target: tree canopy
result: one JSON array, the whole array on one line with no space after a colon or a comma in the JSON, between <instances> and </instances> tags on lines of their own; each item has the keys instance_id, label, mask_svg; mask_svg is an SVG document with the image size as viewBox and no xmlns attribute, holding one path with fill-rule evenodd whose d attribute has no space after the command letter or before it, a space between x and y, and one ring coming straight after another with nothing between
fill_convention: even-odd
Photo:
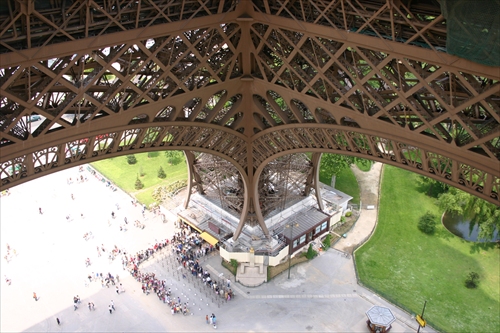
<instances>
[{"instance_id":1,"label":"tree canopy","mask_svg":"<svg viewBox=\"0 0 500 333\"><path fill-rule=\"evenodd\" d=\"M325 173L333 175L338 174L341 170L351 167L349 166L355 162L355 158L351 156L342 155L338 154L323 154L321 158L321 168Z\"/></svg>"},{"instance_id":2,"label":"tree canopy","mask_svg":"<svg viewBox=\"0 0 500 333\"><path fill-rule=\"evenodd\" d=\"M500 207L497 206L482 199L453 187L450 187L448 191L439 195L437 204L442 209L453 214L466 216L479 225L479 232L478 237L481 239L492 240L494 235L495 230L500 230Z\"/></svg>"}]
</instances>

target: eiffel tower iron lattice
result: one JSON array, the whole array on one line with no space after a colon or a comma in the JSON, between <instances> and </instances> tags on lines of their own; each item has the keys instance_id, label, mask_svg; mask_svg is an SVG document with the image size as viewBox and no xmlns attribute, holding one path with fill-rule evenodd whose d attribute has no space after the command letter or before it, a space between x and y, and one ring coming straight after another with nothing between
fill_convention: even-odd
<instances>
[{"instance_id":1,"label":"eiffel tower iron lattice","mask_svg":"<svg viewBox=\"0 0 500 333\"><path fill-rule=\"evenodd\" d=\"M38 2L24 0L9 0L0 13L0 188L4 189L59 170L110 157L142 152L171 149L211 154L231 164L240 175L234 179L245 191L224 202L242 213L242 223L248 212L262 224L262 210L259 206L259 186L266 182L266 169L271 161L292 153L336 153L361 157L397 166L447 183L498 205L500 186L500 83L500 70L446 54L446 22L436 1L342 0L259 1L157 0L124 1L106 0ZM308 176L307 186L314 187L314 176Z\"/></svg>"}]
</instances>

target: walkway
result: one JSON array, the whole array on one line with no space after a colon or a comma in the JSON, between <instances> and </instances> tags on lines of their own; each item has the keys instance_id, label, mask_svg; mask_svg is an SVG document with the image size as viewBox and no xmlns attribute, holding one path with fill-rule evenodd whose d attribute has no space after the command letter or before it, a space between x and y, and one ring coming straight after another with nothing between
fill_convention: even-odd
<instances>
[{"instance_id":1,"label":"walkway","mask_svg":"<svg viewBox=\"0 0 500 333\"><path fill-rule=\"evenodd\" d=\"M341 238L334 246L335 249L352 254L354 248L364 243L369 237L376 226L378 214L378 205L380 181L383 163L375 162L369 172L360 171L358 167L354 166L351 168L355 175L360 188L360 198L362 206L360 215L353 229L347 233L347 238Z\"/></svg>"}]
</instances>

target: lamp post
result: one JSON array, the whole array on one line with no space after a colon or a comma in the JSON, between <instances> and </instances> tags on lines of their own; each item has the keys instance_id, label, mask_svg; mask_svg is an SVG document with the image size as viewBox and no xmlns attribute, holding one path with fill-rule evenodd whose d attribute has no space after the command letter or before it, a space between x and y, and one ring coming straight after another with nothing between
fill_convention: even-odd
<instances>
[{"instance_id":1,"label":"lamp post","mask_svg":"<svg viewBox=\"0 0 500 333\"><path fill-rule=\"evenodd\" d=\"M290 243L289 248L290 246L290 252L293 250L293 228L294 226L298 228L299 224L295 222L292 222L285 225L286 228L290 228L291 229L290 236ZM291 255L292 253L289 253L289 257L288 261L289 265L288 270L288 279L290 279L291 261Z\"/></svg>"}]
</instances>

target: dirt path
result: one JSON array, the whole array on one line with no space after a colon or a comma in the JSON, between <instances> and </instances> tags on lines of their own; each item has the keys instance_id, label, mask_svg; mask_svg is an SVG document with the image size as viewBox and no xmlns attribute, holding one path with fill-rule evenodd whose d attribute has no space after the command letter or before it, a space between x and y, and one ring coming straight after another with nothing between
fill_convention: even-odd
<instances>
[{"instance_id":1,"label":"dirt path","mask_svg":"<svg viewBox=\"0 0 500 333\"><path fill-rule=\"evenodd\" d=\"M352 253L353 249L365 242L376 225L378 213L379 190L381 174L383 163L375 162L369 172L364 172L355 166L351 168L357 179L360 189L360 195L361 207L360 216L352 229L347 234L347 238L341 238L334 246L334 248L344 252Z\"/></svg>"}]
</instances>

